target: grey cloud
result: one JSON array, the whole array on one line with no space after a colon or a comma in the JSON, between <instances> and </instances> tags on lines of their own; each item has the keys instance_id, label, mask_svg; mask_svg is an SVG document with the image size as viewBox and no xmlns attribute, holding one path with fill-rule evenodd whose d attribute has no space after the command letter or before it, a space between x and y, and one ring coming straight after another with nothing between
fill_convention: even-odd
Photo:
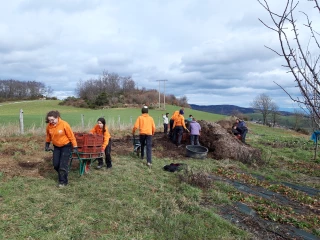
<instances>
[{"instance_id":1,"label":"grey cloud","mask_svg":"<svg viewBox=\"0 0 320 240\"><path fill-rule=\"evenodd\" d=\"M277 37L257 21L258 17L268 17L258 3L247 0L242 1L204 0L200 3L196 0L161 0L149 1L135 0L129 1L101 0L39 1L13 0L3 4L3 13L0 17L0 79L11 78L22 80L36 80L50 85L61 98L73 94L78 81L98 77L104 70L124 76L132 76L139 88L158 89L157 79L166 79L166 93L178 96L187 96L190 103L213 104L236 104L246 107L257 93L266 93L286 104L283 100L287 96L272 81L277 81L294 93L298 95L290 74L285 74L285 69L280 68L283 61L263 45L268 45L276 50L278 46ZM274 4L278 4L278 0L269 0Z\"/></svg>"}]
</instances>

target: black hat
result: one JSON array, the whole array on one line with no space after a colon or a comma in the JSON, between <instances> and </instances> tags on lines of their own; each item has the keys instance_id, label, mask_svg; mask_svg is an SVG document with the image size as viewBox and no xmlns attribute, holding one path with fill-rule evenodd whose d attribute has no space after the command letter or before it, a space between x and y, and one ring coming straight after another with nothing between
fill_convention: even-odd
<instances>
[{"instance_id":1,"label":"black hat","mask_svg":"<svg viewBox=\"0 0 320 240\"><path fill-rule=\"evenodd\" d=\"M143 106L142 111L142 113L148 113L148 107L147 106Z\"/></svg>"}]
</instances>

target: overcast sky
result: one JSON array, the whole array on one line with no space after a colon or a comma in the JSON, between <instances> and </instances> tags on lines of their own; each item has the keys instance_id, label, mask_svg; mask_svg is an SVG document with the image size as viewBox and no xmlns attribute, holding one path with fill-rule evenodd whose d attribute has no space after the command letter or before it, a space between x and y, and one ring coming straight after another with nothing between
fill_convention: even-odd
<instances>
[{"instance_id":1,"label":"overcast sky","mask_svg":"<svg viewBox=\"0 0 320 240\"><path fill-rule=\"evenodd\" d=\"M275 49L280 49L276 34L268 29L259 22L258 17L270 23L268 14L256 0L103 0L11 0L1 2L0 29L0 79L33 80L42 82L54 89L54 96L61 98L74 95L78 81L98 77L103 71L114 72L122 76L132 76L139 88L158 89L160 83L155 80L166 80L165 90L166 94L173 94L178 97L186 96L189 103L201 105L232 104L248 108L254 97L265 92L282 108L295 107L289 98L273 81L277 81L292 94L298 93L291 75L282 66L284 60L263 46L266 45ZM319 20L316 9L312 9L313 3L306 0L301 0L299 6L306 9L311 17L315 16ZM270 6L281 11L285 0L268 0ZM161 93L165 88L161 83Z\"/></svg>"}]
</instances>

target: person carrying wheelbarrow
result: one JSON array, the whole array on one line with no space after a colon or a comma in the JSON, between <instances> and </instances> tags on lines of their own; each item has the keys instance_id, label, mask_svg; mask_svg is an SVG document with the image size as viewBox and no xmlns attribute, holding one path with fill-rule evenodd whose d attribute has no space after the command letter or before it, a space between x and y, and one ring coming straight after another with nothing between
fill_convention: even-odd
<instances>
[{"instance_id":1,"label":"person carrying wheelbarrow","mask_svg":"<svg viewBox=\"0 0 320 240\"><path fill-rule=\"evenodd\" d=\"M94 134L103 135L103 144L101 148L101 150L105 152L105 157L106 165L107 169L108 169L112 168L111 151L111 136L106 125L106 122L104 118L100 118L97 120L97 124L90 130L90 133ZM101 169L103 166L103 158L98 158L98 164L97 169Z\"/></svg>"},{"instance_id":2,"label":"person carrying wheelbarrow","mask_svg":"<svg viewBox=\"0 0 320 240\"><path fill-rule=\"evenodd\" d=\"M141 109L142 115L138 117L135 123L132 131L133 135L138 128L139 132L139 137L141 145L141 159L145 158L144 157L144 148L146 145L147 163L147 164L150 168L152 164L152 136L154 135L155 131L155 124L153 119L148 113L148 108L147 106L143 106L142 111Z\"/></svg>"},{"instance_id":3,"label":"person carrying wheelbarrow","mask_svg":"<svg viewBox=\"0 0 320 240\"><path fill-rule=\"evenodd\" d=\"M50 151L50 143L51 141L54 147L53 154L53 164L54 168L58 173L58 187L65 187L68 183L68 163L71 152L73 145L73 151L77 153L77 144L76 139L72 130L70 126L67 122L62 120L58 111L51 111L47 113L46 120L47 125L46 130L46 136L45 151Z\"/></svg>"}]
</instances>

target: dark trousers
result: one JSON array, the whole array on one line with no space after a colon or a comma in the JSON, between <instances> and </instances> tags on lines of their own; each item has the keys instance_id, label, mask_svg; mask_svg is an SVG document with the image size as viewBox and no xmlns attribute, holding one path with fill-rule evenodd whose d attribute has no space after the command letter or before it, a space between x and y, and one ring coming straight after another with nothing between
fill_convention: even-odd
<instances>
[{"instance_id":1,"label":"dark trousers","mask_svg":"<svg viewBox=\"0 0 320 240\"><path fill-rule=\"evenodd\" d=\"M181 143L183 132L183 127L181 126L176 126L174 130L175 130L175 134L174 134L177 139L176 143L178 144L176 145L180 145Z\"/></svg>"},{"instance_id":2,"label":"dark trousers","mask_svg":"<svg viewBox=\"0 0 320 240\"><path fill-rule=\"evenodd\" d=\"M54 168L58 173L58 180L60 184L68 184L68 164L70 156L71 150L71 143L68 143L67 145L60 147L54 146L53 157L53 164Z\"/></svg>"},{"instance_id":3,"label":"dark trousers","mask_svg":"<svg viewBox=\"0 0 320 240\"><path fill-rule=\"evenodd\" d=\"M168 124L163 123L165 124L163 124L164 128L164 133L167 133L168 131Z\"/></svg>"},{"instance_id":4,"label":"dark trousers","mask_svg":"<svg viewBox=\"0 0 320 240\"><path fill-rule=\"evenodd\" d=\"M190 135L190 141L191 145L200 145L199 140L199 135Z\"/></svg>"},{"instance_id":5,"label":"dark trousers","mask_svg":"<svg viewBox=\"0 0 320 240\"><path fill-rule=\"evenodd\" d=\"M107 168L111 168L112 166L111 153L111 149L112 141L110 137L109 142L105 149L105 159ZM99 158L97 159L98 161L98 165L103 165L103 158Z\"/></svg>"},{"instance_id":6,"label":"dark trousers","mask_svg":"<svg viewBox=\"0 0 320 240\"><path fill-rule=\"evenodd\" d=\"M169 135L170 139L173 140L174 140L174 132L173 128L174 120L170 119L169 126L170 126Z\"/></svg>"},{"instance_id":7,"label":"dark trousers","mask_svg":"<svg viewBox=\"0 0 320 240\"><path fill-rule=\"evenodd\" d=\"M246 137L246 133L247 135L248 129L246 128L244 128L242 133L241 136L241 140L244 144L245 143Z\"/></svg>"},{"instance_id":8,"label":"dark trousers","mask_svg":"<svg viewBox=\"0 0 320 240\"><path fill-rule=\"evenodd\" d=\"M237 126L237 129L239 132L241 136L241 140L244 144L245 143L246 133L247 135L248 129L247 127L242 127L238 128Z\"/></svg>"},{"instance_id":9,"label":"dark trousers","mask_svg":"<svg viewBox=\"0 0 320 240\"><path fill-rule=\"evenodd\" d=\"M144 149L146 145L147 162L152 163L152 135L139 135L140 139L141 149L141 157L143 160L144 154Z\"/></svg>"}]
</instances>

